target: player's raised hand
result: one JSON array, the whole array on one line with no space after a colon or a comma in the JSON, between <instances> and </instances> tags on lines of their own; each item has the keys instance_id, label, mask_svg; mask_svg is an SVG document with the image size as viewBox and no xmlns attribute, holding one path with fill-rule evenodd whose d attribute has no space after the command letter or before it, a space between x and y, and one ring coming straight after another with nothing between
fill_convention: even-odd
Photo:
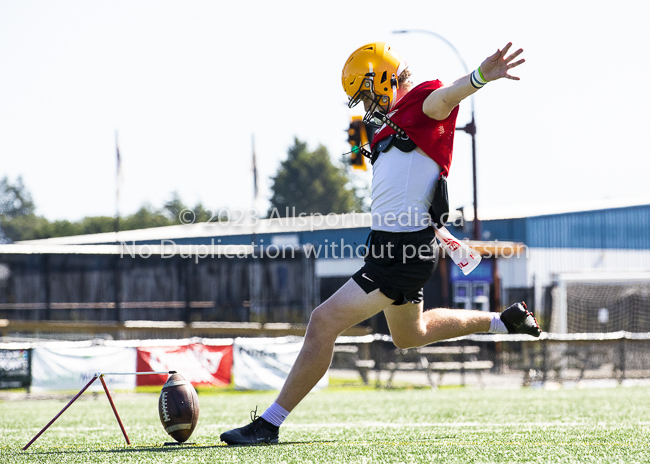
<instances>
[{"instance_id":1,"label":"player's raised hand","mask_svg":"<svg viewBox=\"0 0 650 464\"><path fill-rule=\"evenodd\" d=\"M502 78L506 78L514 80L520 80L520 78L509 74L509 70L522 64L526 61L522 59L512 62L524 51L521 48L508 55L508 53L512 45L511 41L502 49L498 50L491 56L485 59L481 65L480 68L482 75L486 81L493 81Z\"/></svg>"}]
</instances>

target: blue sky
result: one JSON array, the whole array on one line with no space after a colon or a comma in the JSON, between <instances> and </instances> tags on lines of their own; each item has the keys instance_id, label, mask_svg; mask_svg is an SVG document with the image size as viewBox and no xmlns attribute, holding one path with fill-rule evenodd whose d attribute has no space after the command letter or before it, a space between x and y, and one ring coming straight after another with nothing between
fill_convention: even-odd
<instances>
[{"instance_id":1,"label":"blue sky","mask_svg":"<svg viewBox=\"0 0 650 464\"><path fill-rule=\"evenodd\" d=\"M389 41L411 65L416 82L436 77L448 83L463 74L460 63L444 43L424 34L393 35L393 29L428 29L442 35L455 45L471 69L509 40L523 48L527 63L516 70L522 81L493 82L476 94L479 210L549 204L647 196L649 102L646 80L650 79L648 2L518 2L514 1L470 2L404 1L400 2L196 1L5 1L0 2L0 177L22 175L36 202L38 213L50 219L76 220L87 215L113 215L115 210L115 131L118 135L124 173L120 210L127 215L147 201L159 208L174 190L191 206L199 201L209 207L249 208L252 204L251 135L255 137L263 209L267 209L270 181L296 135L311 146L326 145L336 163L348 149L345 132L350 114L340 82L341 66L351 51L366 42ZM471 206L471 142L465 133L457 133L450 182L451 206ZM459 126L469 120L469 104L461 105ZM370 174L354 173L357 185L369 184Z\"/></svg>"}]
</instances>

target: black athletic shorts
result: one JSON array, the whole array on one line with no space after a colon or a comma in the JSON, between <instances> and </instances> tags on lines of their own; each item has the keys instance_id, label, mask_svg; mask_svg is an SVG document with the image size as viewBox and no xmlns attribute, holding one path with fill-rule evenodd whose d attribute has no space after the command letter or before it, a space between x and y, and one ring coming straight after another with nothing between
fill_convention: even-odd
<instances>
[{"instance_id":1,"label":"black athletic shorts","mask_svg":"<svg viewBox=\"0 0 650 464\"><path fill-rule=\"evenodd\" d=\"M364 266L351 277L367 294L378 288L385 295L394 300L394 305L402 305L408 302L419 304L423 298L423 287L433 274L437 265L439 251L433 226L420 231L399 233L379 231L372 231L368 240Z\"/></svg>"}]
</instances>

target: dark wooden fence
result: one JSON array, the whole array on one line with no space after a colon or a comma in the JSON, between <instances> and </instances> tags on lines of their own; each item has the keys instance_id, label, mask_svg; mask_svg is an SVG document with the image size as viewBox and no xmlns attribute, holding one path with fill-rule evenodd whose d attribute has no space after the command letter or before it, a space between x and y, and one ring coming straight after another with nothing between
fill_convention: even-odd
<instances>
[{"instance_id":1,"label":"dark wooden fence","mask_svg":"<svg viewBox=\"0 0 650 464\"><path fill-rule=\"evenodd\" d=\"M276 257L245 252L229 257L216 253L199 258L190 251L166 255L159 250L151 255L125 252L117 246L88 246L61 247L56 250L36 250L11 246L0 247L0 319L32 321L113 321L139 320L195 322L202 321L306 323L319 298L313 259L306 258L300 250L290 250Z\"/></svg>"}]
</instances>

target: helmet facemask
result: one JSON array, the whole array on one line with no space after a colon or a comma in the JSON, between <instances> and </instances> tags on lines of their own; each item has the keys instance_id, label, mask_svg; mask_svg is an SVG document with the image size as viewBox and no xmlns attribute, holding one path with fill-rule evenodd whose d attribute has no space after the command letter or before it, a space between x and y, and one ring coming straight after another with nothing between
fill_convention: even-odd
<instances>
[{"instance_id":1,"label":"helmet facemask","mask_svg":"<svg viewBox=\"0 0 650 464\"><path fill-rule=\"evenodd\" d=\"M369 64L369 71L362 80L358 89L355 93L349 100L348 107L351 108L355 106L361 101L366 100L371 102L370 106L362 120L367 123L376 123L378 122L374 116L375 111L379 111L384 114L388 113L391 107L391 103L396 101L397 90L398 86L394 73L390 79L393 96L392 100L388 95L381 95L376 93L374 87L374 82L375 74L372 68L372 64Z\"/></svg>"}]
</instances>

